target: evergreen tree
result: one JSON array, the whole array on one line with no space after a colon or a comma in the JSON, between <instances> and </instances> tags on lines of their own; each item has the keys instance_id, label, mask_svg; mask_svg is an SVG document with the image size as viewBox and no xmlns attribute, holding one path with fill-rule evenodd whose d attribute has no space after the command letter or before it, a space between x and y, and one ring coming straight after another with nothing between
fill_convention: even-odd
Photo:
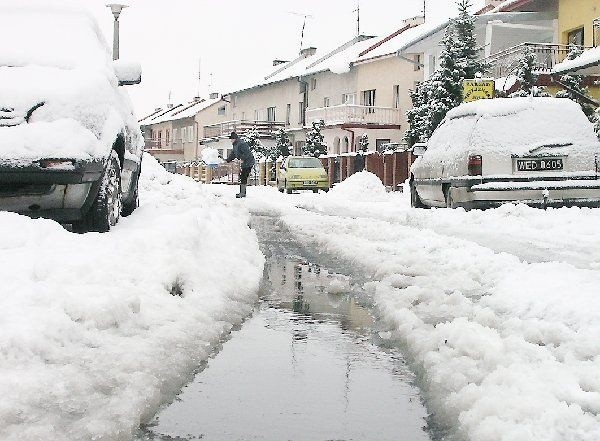
<instances>
[{"instance_id":1,"label":"evergreen tree","mask_svg":"<svg viewBox=\"0 0 600 441\"><path fill-rule=\"evenodd\" d=\"M290 156L290 149L291 143L289 137L283 128L278 130L276 137L276 145L274 153L271 159L274 163L279 157L284 157Z\"/></svg>"},{"instance_id":2,"label":"evergreen tree","mask_svg":"<svg viewBox=\"0 0 600 441\"><path fill-rule=\"evenodd\" d=\"M324 137L321 132L323 121L319 122L312 122L312 128L306 133L306 143L303 148L303 154L308 156L312 156L318 158L322 155L327 154L327 147L324 142Z\"/></svg>"},{"instance_id":3,"label":"evergreen tree","mask_svg":"<svg viewBox=\"0 0 600 441\"><path fill-rule=\"evenodd\" d=\"M546 92L545 88L536 86L537 81L539 76L535 73L536 67L536 57L529 47L526 47L524 52L519 62L519 67L517 73L517 79L520 85L518 90L510 95L510 97L524 97L528 96L543 97L549 97L550 95Z\"/></svg>"},{"instance_id":4,"label":"evergreen tree","mask_svg":"<svg viewBox=\"0 0 600 441\"><path fill-rule=\"evenodd\" d=\"M252 127L249 131L242 135L241 134L241 139L247 143L254 155L257 160L260 160L268 155L268 149L261 143L259 134L256 127Z\"/></svg>"},{"instance_id":5,"label":"evergreen tree","mask_svg":"<svg viewBox=\"0 0 600 441\"><path fill-rule=\"evenodd\" d=\"M369 139L367 134L365 132L361 137L359 141L360 150L364 152L368 151L369 143Z\"/></svg>"},{"instance_id":6,"label":"evergreen tree","mask_svg":"<svg viewBox=\"0 0 600 441\"><path fill-rule=\"evenodd\" d=\"M421 82L411 94L413 106L407 113L409 128L406 133L405 138L410 147L417 142L428 139L444 118L449 110L459 105L462 101L462 84L464 79L473 79L482 75L487 65L479 60L479 51L474 32L474 18L469 12L470 0L458 0L459 15L448 27L442 44L444 48L440 57L440 66L428 80Z\"/></svg>"},{"instance_id":7,"label":"evergreen tree","mask_svg":"<svg viewBox=\"0 0 600 441\"><path fill-rule=\"evenodd\" d=\"M587 88L583 84L584 77L580 75L567 74L561 76L560 83L566 86L566 90L559 91L556 95L557 98L568 98L578 103L586 115L592 122L596 122L595 107L589 104L590 103L581 97L591 98ZM567 59L572 60L580 56L583 52L579 46L575 45L571 45Z\"/></svg>"}]
</instances>

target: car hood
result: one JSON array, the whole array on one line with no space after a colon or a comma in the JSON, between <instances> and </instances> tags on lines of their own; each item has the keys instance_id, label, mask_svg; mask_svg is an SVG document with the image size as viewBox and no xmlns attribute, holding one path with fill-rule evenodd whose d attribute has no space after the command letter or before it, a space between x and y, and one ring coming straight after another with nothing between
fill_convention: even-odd
<instances>
[{"instance_id":1,"label":"car hood","mask_svg":"<svg viewBox=\"0 0 600 441\"><path fill-rule=\"evenodd\" d=\"M135 124L135 119L129 107L125 105L118 89L114 73L101 69L66 69L38 66L0 66L0 160L9 160L40 157L63 157L66 153L75 158L105 156L107 152L106 145L111 145L123 128ZM59 136L56 131L61 131L64 138L60 144L70 148L62 148L54 142ZM77 141L72 142L70 136ZM81 147L76 147L78 141Z\"/></svg>"}]
</instances>

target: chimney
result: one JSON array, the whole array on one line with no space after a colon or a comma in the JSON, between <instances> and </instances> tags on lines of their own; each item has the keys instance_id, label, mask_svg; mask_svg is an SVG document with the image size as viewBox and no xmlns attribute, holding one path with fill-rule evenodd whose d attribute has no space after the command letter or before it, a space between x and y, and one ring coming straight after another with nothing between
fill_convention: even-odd
<instances>
[{"instance_id":1,"label":"chimney","mask_svg":"<svg viewBox=\"0 0 600 441\"><path fill-rule=\"evenodd\" d=\"M193 102L196 103L198 103L204 100L201 97L197 96L193 98Z\"/></svg>"},{"instance_id":2,"label":"chimney","mask_svg":"<svg viewBox=\"0 0 600 441\"><path fill-rule=\"evenodd\" d=\"M300 55L302 58L306 58L315 54L317 50L317 48L313 47L308 47L310 48L301 49L300 54Z\"/></svg>"},{"instance_id":3,"label":"chimney","mask_svg":"<svg viewBox=\"0 0 600 441\"><path fill-rule=\"evenodd\" d=\"M277 66L279 65L288 63L289 61L277 59L273 60L273 66Z\"/></svg>"},{"instance_id":4,"label":"chimney","mask_svg":"<svg viewBox=\"0 0 600 441\"><path fill-rule=\"evenodd\" d=\"M209 99L213 100L211 99L218 99L219 97L219 93L217 92L212 92L214 93L210 93L209 98Z\"/></svg>"},{"instance_id":5,"label":"chimney","mask_svg":"<svg viewBox=\"0 0 600 441\"><path fill-rule=\"evenodd\" d=\"M425 20L423 16L421 15L422 16L417 16L405 19L402 21L403 25L413 27L423 24L424 24Z\"/></svg>"},{"instance_id":6,"label":"chimney","mask_svg":"<svg viewBox=\"0 0 600 441\"><path fill-rule=\"evenodd\" d=\"M175 106L174 105L170 103L168 104L167 105L167 109L171 109Z\"/></svg>"}]
</instances>

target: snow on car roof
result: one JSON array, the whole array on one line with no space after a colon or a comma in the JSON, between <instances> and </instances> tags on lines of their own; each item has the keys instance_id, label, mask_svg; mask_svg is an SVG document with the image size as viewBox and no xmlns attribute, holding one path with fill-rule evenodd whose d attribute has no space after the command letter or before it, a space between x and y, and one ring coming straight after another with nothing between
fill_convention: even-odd
<instances>
[{"instance_id":1,"label":"snow on car roof","mask_svg":"<svg viewBox=\"0 0 600 441\"><path fill-rule=\"evenodd\" d=\"M31 65L48 66L69 69L89 65L106 65L110 60L110 52L94 17L81 5L69 1L43 2L39 0L24 0L17 2L5 0L0 0L0 40L11 43L0 46L0 66L27 66Z\"/></svg>"}]
</instances>

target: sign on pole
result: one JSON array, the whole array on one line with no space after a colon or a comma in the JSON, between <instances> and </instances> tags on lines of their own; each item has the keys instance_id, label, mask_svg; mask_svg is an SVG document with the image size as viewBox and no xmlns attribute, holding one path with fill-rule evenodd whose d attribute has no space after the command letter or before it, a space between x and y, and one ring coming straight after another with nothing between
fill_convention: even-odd
<instances>
[{"instance_id":1,"label":"sign on pole","mask_svg":"<svg viewBox=\"0 0 600 441\"><path fill-rule=\"evenodd\" d=\"M473 80L463 80L463 102L469 102L476 101L482 99L490 99L494 98L495 94L495 81L486 79L477 79Z\"/></svg>"}]
</instances>

